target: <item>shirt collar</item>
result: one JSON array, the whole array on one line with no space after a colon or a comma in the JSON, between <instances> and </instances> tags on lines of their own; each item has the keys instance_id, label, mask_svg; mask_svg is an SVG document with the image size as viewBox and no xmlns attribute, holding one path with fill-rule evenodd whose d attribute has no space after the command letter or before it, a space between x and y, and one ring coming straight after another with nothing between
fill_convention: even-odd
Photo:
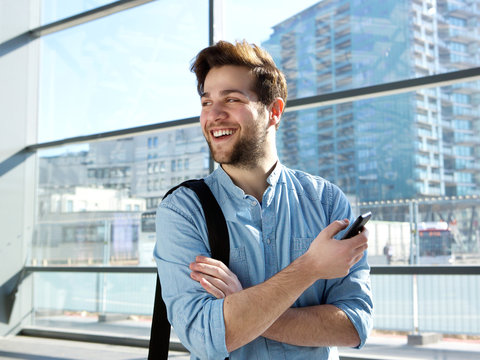
<instances>
[{"instance_id":1,"label":"shirt collar","mask_svg":"<svg viewBox=\"0 0 480 360\"><path fill-rule=\"evenodd\" d=\"M217 166L219 167L214 171L213 175L218 178L219 183L225 188L227 196L234 198L241 198L243 199L246 195L242 189L235 185L230 177L224 170L221 166Z\"/></svg>"},{"instance_id":2,"label":"shirt collar","mask_svg":"<svg viewBox=\"0 0 480 360\"><path fill-rule=\"evenodd\" d=\"M243 190L234 184L232 180L228 174L224 170L220 165L212 175L214 175L222 185L225 189L229 197L241 198L242 199L247 196ZM272 172L267 179L267 182L271 187L275 187L279 180L283 167L284 166L278 160Z\"/></svg>"},{"instance_id":3,"label":"shirt collar","mask_svg":"<svg viewBox=\"0 0 480 360\"><path fill-rule=\"evenodd\" d=\"M283 167L279 160L278 160L272 172L267 179L267 183L273 187L278 183Z\"/></svg>"}]
</instances>

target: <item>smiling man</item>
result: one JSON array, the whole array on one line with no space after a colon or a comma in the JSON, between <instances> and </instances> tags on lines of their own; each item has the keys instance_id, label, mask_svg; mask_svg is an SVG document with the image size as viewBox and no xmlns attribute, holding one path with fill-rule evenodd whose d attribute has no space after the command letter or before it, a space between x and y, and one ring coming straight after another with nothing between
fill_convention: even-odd
<instances>
[{"instance_id":1,"label":"smiling man","mask_svg":"<svg viewBox=\"0 0 480 360\"><path fill-rule=\"evenodd\" d=\"M264 359L338 359L334 346L362 347L372 326L372 305L368 264L366 260L368 230L348 240L337 241L353 216L349 203L339 188L322 178L284 167L279 161L276 148L276 134L287 97L286 80L268 53L252 44L220 42L199 52L192 66L197 78L202 107L200 123L213 157L221 166L205 179L225 215L230 236L230 267L210 257L207 230L201 205L195 194L187 188L179 188L160 204L157 215L157 244L154 252L162 285L162 295L166 304L169 319L182 342L191 352L193 359Z\"/></svg>"}]
</instances>

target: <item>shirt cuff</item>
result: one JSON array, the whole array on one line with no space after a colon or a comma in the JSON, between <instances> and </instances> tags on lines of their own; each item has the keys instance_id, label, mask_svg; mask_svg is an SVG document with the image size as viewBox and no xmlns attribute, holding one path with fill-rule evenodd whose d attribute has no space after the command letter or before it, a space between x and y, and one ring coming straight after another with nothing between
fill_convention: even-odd
<instances>
[{"instance_id":1,"label":"shirt cuff","mask_svg":"<svg viewBox=\"0 0 480 360\"><path fill-rule=\"evenodd\" d=\"M213 321L211 328L212 334L212 340L214 348L218 350L222 358L225 358L229 356L229 354L226 347L225 330L224 314L223 313L224 299L219 299L212 302L211 317Z\"/></svg>"}]
</instances>

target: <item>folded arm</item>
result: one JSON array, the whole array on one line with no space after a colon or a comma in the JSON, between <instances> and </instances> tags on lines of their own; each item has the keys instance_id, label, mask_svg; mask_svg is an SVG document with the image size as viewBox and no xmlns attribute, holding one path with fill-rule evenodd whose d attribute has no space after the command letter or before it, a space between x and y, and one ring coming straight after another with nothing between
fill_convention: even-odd
<instances>
[{"instance_id":1,"label":"folded arm","mask_svg":"<svg viewBox=\"0 0 480 360\"><path fill-rule=\"evenodd\" d=\"M351 239L342 241L335 240L333 236L346 227L349 221L335 221L322 231L314 241L306 253L298 258L287 267L268 280L250 288L238 291L232 291L226 295L223 310L225 325L225 336L227 349L230 352L244 345L261 335L277 340L298 345L311 345L314 340L316 346L328 345L321 342L324 335L323 328L318 326L318 321L334 321L339 328L328 340L329 344L357 346L359 342L358 334L350 321L342 311L337 308L323 305L311 307L304 310L289 309L299 296L318 279L332 279L342 277L347 275L351 267L361 259L367 247L367 231ZM192 278L200 282L205 289L210 292L209 287L216 287L213 278L218 278L219 273L211 272L213 265L198 260L190 265L192 272ZM315 330L308 341L300 336L288 335L280 328L286 325L302 328L303 335L311 330ZM330 332L333 325L329 323L322 327ZM202 274L206 274L208 278L201 280ZM307 324L303 321L310 316Z\"/></svg>"},{"instance_id":2,"label":"folded arm","mask_svg":"<svg viewBox=\"0 0 480 360\"><path fill-rule=\"evenodd\" d=\"M223 315L223 305L224 299L217 299L203 290L199 283L191 280L189 266L190 262L199 254L209 255L208 236L202 211L198 203L188 198L197 196L188 189L181 188L164 200L157 210L157 229L163 229L157 232L157 242L154 253L158 268L162 290L162 297L167 308L168 319L174 328L183 345L195 356L202 359L213 358L224 358L229 355L225 345L225 331ZM188 212L182 211L182 207L176 205L181 201L189 204Z\"/></svg>"},{"instance_id":3,"label":"folded arm","mask_svg":"<svg viewBox=\"0 0 480 360\"><path fill-rule=\"evenodd\" d=\"M345 312L337 306L330 304L293 308L289 308L261 335L269 339L297 346L344 346L355 347L359 345L361 341L358 332ZM234 273L220 261L202 256L197 256L197 269L202 268L202 272L192 271L191 277L202 285L206 291L218 298L222 298L242 290L242 286ZM354 302L357 308L371 307L371 304L360 304L358 298L349 300ZM360 276L349 274L349 279L344 278L342 282L352 281L351 277L358 279ZM337 280L333 287L341 286L341 282ZM363 292L368 293L370 289L362 289ZM330 289L330 293L335 292ZM357 297L358 292L354 292ZM196 266L192 264L191 268ZM364 268L364 265L358 268Z\"/></svg>"},{"instance_id":4,"label":"folded arm","mask_svg":"<svg viewBox=\"0 0 480 360\"><path fill-rule=\"evenodd\" d=\"M303 346L345 346L354 347L359 345L360 341L358 333L350 320L347 316L344 311L333 305L327 304L298 308L290 308L282 314L262 336L274 340L292 345Z\"/></svg>"}]
</instances>

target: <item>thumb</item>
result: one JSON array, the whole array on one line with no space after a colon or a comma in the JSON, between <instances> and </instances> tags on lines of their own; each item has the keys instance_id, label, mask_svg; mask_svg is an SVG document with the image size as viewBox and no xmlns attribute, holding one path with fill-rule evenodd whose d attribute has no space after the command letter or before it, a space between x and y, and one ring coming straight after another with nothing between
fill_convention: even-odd
<instances>
[{"instance_id":1,"label":"thumb","mask_svg":"<svg viewBox=\"0 0 480 360\"><path fill-rule=\"evenodd\" d=\"M336 220L329 224L323 231L328 238L332 238L341 231L345 229L348 225L350 220L346 219L342 219L344 220Z\"/></svg>"}]
</instances>

